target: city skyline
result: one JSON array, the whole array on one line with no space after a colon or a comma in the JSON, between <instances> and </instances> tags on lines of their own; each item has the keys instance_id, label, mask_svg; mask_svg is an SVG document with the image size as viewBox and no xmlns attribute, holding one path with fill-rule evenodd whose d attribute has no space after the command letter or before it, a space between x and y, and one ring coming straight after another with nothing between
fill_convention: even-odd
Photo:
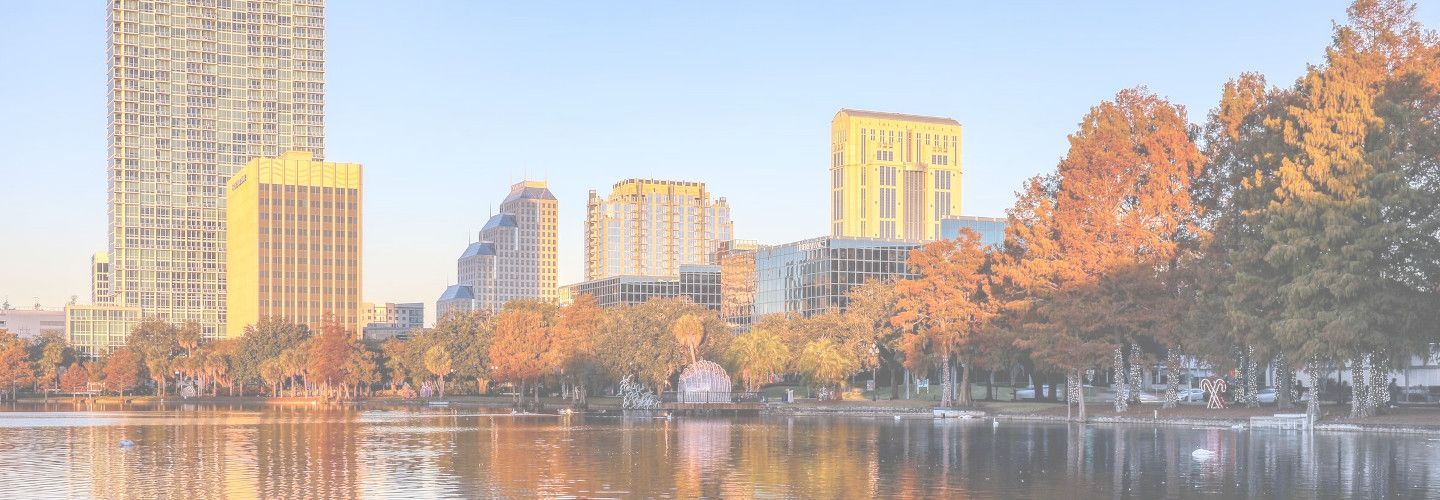
<instances>
[{"instance_id":1,"label":"city skyline","mask_svg":"<svg viewBox=\"0 0 1440 500\"><path fill-rule=\"evenodd\" d=\"M631 176L704 181L733 205L740 238L775 244L827 234L828 195L825 168L828 119L841 107L953 117L965 127L965 215L1002 216L1023 179L1051 168L1065 147L1063 137L1088 106L1119 88L1141 83L1190 107L1193 122L1214 104L1216 84L1244 70L1264 71L1278 85L1289 81L1305 69L1293 60L1318 61L1332 20L1343 17L1343 3L1305 9L1268 6L1235 23L1193 23L1172 34L1158 27L1136 28L1131 34L1146 41L1189 38L1191 49L1204 57L1176 57L1188 66L1126 67L1144 63L1178 64L1154 59L1156 47L1122 53L1091 69L1093 80L1065 78L1044 103L1031 103L1020 84L1015 90L953 77L1002 74L994 80L1043 80L1044 74L1013 74L1014 67L994 60L970 61L976 54L955 51L957 61L990 63L944 69L947 84L892 82L872 74L803 97L799 90L816 80L799 72L810 67L784 67L808 54L836 60L823 43L809 45L781 35L784 23L749 21L738 24L785 48L776 55L751 60L767 76L734 71L742 64L700 49L717 33L701 29L693 38L676 38L708 14L701 7L664 7L656 16L629 21L641 28L638 35L607 41L598 48L572 42L595 33L591 27L560 41L539 43L528 56L498 54L458 30L467 20L503 18L516 23L488 36L502 37L553 15L560 27L580 23L588 8L572 4L562 12L509 12L516 7L441 5L426 12L393 12L394 5L333 5L327 10L327 83L346 82L337 97L327 96L326 154L367 164L367 174L391 190L370 193L365 242L370 288L362 292L363 300L430 302L453 270L453 250L482 225L484 214L419 222L408 227L415 217L449 211L465 197L457 186L488 178L473 190L492 191L527 176L550 180L563 206L578 207L585 192ZM59 117L44 117L26 102L13 102L22 118L0 127L8 150L17 152L6 164L5 177L21 187L0 202L0 212L18 231L64 226L73 230L0 250L0 297L26 306L36 297L50 307L89 293L88 266L93 251L104 248L104 6L21 5L5 26L0 63L28 68L42 61L55 66L43 89L35 82L0 76L0 89L8 95L34 97L14 100L58 103ZM433 29L421 41L467 61L493 57L499 70L489 79L471 70L439 70L439 96L420 96L413 85L396 85L394 102L363 83L367 54L415 71L433 71L440 57L377 46L356 29L366 18L393 17L398 28ZM627 63L670 78L625 89L639 79L601 79L593 88L542 85L533 92L568 96L562 104L521 118L512 106L538 103L529 93L512 104L481 98L460 99L458 111L446 112L439 100L466 88L465 77L487 82L481 89L498 96L547 76L536 65L559 66L568 71L587 72L586 54L614 63L617 52L640 51L650 57ZM831 43L875 13L857 9L846 16L805 6L766 7L775 19L792 22ZM436 112L444 124L489 110L506 119L461 130L492 152L485 162L458 161L467 148L446 145L462 137L426 125L413 133L394 128ZM1062 20L1069 7L1054 12L973 12L966 19L1024 21L1028 14L1060 28L1060 35L1104 32L1104 8ZM560 284L580 282L583 267L583 214L576 209L560 212ZM568 123L628 107L636 115L586 137ZM17 42L28 34L67 25L80 36L43 48ZM1169 5L1139 18L1220 16L1236 6L1189 8ZM1125 40L1102 37L1042 57L1066 57L1094 46L1125 46ZM1041 56L1033 44L1054 43L1058 34L1000 53L1000 57ZM947 48L975 48L990 31L959 33ZM767 174L768 185L794 185L795 193L781 199L749 180ZM619 154L655 139L662 149L638 161ZM717 114L710 124L662 125L682 114ZM594 151L604 155L522 153L540 147ZM704 63L718 68L700 70L686 63L679 52L698 51ZM417 179L403 179L418 165L447 165ZM1264 21L1281 13L1302 19L1283 28ZM768 107L747 100L759 94L771 95ZM657 88L674 87L671 93L640 99ZM720 153L678 156L679 151L719 150ZM726 75L719 83L699 83L707 75ZM744 46L738 60L764 47ZM846 48L881 51L847 40ZM1437 14L1421 6L1422 23ZM1215 47L1252 46L1254 53ZM1068 63L1053 64L1056 73L1073 69Z\"/></svg>"}]
</instances>

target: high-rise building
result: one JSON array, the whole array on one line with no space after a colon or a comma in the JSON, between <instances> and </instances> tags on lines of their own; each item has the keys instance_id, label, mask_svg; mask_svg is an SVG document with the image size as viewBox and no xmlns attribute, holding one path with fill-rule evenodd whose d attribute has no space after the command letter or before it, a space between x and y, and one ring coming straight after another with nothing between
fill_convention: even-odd
<instances>
[{"instance_id":1,"label":"high-rise building","mask_svg":"<svg viewBox=\"0 0 1440 500\"><path fill-rule=\"evenodd\" d=\"M111 270L109 256L107 252L95 252L91 259L91 303L96 304L113 304L113 296L111 286Z\"/></svg>"},{"instance_id":2,"label":"high-rise building","mask_svg":"<svg viewBox=\"0 0 1440 500\"><path fill-rule=\"evenodd\" d=\"M848 306L848 294L851 288L873 280L903 279L913 277L908 268L909 252L919 246L920 242L861 238L820 237L786 244L760 246L756 252L756 275L757 285L754 308L754 319L773 314L796 314L806 317L833 309L844 311Z\"/></svg>"},{"instance_id":3,"label":"high-rise building","mask_svg":"<svg viewBox=\"0 0 1440 500\"><path fill-rule=\"evenodd\" d=\"M468 291L448 290L442 296L447 313L450 309L498 311L505 302L518 299L538 299L552 302L556 300L558 248L558 200L548 189L546 182L526 180L513 185L510 192L501 204L499 213L492 215L479 232L479 240L470 244L457 260L458 286L468 287ZM441 308L437 302L437 316Z\"/></svg>"},{"instance_id":4,"label":"high-rise building","mask_svg":"<svg viewBox=\"0 0 1440 500\"><path fill-rule=\"evenodd\" d=\"M940 238L940 220L961 211L961 125L953 119L923 116L842 109L832 121L832 160L830 185L832 194L832 236L928 241Z\"/></svg>"},{"instance_id":5,"label":"high-rise building","mask_svg":"<svg viewBox=\"0 0 1440 500\"><path fill-rule=\"evenodd\" d=\"M253 159L229 181L227 203L227 337L241 337L245 327L264 317L278 317L317 328L327 314L359 336L360 328L362 242L362 168L360 164L316 161L309 152L292 151L275 158Z\"/></svg>"},{"instance_id":6,"label":"high-rise building","mask_svg":"<svg viewBox=\"0 0 1440 500\"><path fill-rule=\"evenodd\" d=\"M717 244L732 239L733 230L728 202L722 197L712 201L704 183L640 179L628 179L615 184L609 197L600 197L592 190L587 204L585 277L587 281L617 275L678 276L680 266L690 264L713 265Z\"/></svg>"},{"instance_id":7,"label":"high-rise building","mask_svg":"<svg viewBox=\"0 0 1440 500\"><path fill-rule=\"evenodd\" d=\"M598 306L604 308L639 304L655 298L685 297L692 302L717 311L721 308L721 267L712 265L681 265L676 276L651 276L623 275L611 276L565 286L571 298L588 293L595 298Z\"/></svg>"},{"instance_id":8,"label":"high-rise building","mask_svg":"<svg viewBox=\"0 0 1440 500\"><path fill-rule=\"evenodd\" d=\"M207 338L223 335L226 318L226 181L252 158L273 157L290 150L307 151L317 159L324 157L324 0L109 0L107 62L109 79L108 218L112 289L115 303L178 322L196 320Z\"/></svg>"},{"instance_id":9,"label":"high-rise building","mask_svg":"<svg viewBox=\"0 0 1440 500\"><path fill-rule=\"evenodd\" d=\"M1003 247L1005 236L1006 218L971 216L954 216L941 220L941 238L952 239L957 238L961 229L966 228L973 230L980 236L980 241L982 245L998 248Z\"/></svg>"}]
</instances>

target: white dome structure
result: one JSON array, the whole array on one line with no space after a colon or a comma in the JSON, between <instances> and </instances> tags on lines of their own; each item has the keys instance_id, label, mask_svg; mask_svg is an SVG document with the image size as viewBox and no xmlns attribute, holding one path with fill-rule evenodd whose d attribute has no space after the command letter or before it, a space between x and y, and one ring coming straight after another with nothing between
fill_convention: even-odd
<instances>
[{"instance_id":1,"label":"white dome structure","mask_svg":"<svg viewBox=\"0 0 1440 500\"><path fill-rule=\"evenodd\" d=\"M732 382L725 369L716 363L706 360L700 360L686 367L679 377L677 401L684 403L731 403Z\"/></svg>"}]
</instances>

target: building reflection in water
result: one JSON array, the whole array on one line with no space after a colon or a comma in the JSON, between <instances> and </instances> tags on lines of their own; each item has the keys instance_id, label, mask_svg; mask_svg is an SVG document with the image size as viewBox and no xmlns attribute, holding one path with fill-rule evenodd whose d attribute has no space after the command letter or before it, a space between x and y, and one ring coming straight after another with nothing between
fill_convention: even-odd
<instances>
[{"instance_id":1,"label":"building reflection in water","mask_svg":"<svg viewBox=\"0 0 1440 500\"><path fill-rule=\"evenodd\" d=\"M581 417L486 415L482 410L358 409L351 407L208 407L126 412L101 407L89 412L0 412L0 498L67 497L221 497L237 498L358 497L500 497L575 496L779 497L884 496L1009 498L1358 497L1425 497L1440 489L1440 441L1394 435L1009 422L994 427L990 421L800 417L717 418ZM1196 460L1190 453L1200 447L1217 453L1210 460ZM137 443L127 450L117 445L126 438Z\"/></svg>"}]
</instances>

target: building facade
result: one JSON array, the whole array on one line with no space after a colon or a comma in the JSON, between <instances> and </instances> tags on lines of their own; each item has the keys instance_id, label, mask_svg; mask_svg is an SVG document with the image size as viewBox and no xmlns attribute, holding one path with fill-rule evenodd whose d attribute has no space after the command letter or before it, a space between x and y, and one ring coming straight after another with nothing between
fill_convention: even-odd
<instances>
[{"instance_id":1,"label":"building facade","mask_svg":"<svg viewBox=\"0 0 1440 500\"><path fill-rule=\"evenodd\" d=\"M91 304L113 304L113 296L111 286L111 267L108 252L95 252L91 259Z\"/></svg>"},{"instance_id":2,"label":"building facade","mask_svg":"<svg viewBox=\"0 0 1440 500\"><path fill-rule=\"evenodd\" d=\"M392 324L400 327L411 328L424 327L424 303L365 303L362 307L362 323L367 325L378 324Z\"/></svg>"},{"instance_id":3,"label":"building facade","mask_svg":"<svg viewBox=\"0 0 1440 500\"><path fill-rule=\"evenodd\" d=\"M941 219L961 212L961 125L953 119L947 118L843 109L832 120L832 160L830 183L832 198L831 236L927 241L939 239Z\"/></svg>"},{"instance_id":4,"label":"building facade","mask_svg":"<svg viewBox=\"0 0 1440 500\"><path fill-rule=\"evenodd\" d=\"M779 245L763 245L758 248L755 259L757 285L754 308L754 319L773 314L798 314L806 317L832 309L845 310L848 305L848 292L852 288L872 280L899 279L914 277L908 268L908 253L922 243L908 241L854 238L821 237Z\"/></svg>"},{"instance_id":5,"label":"building facade","mask_svg":"<svg viewBox=\"0 0 1440 500\"><path fill-rule=\"evenodd\" d=\"M1007 218L969 216L955 216L941 220L941 239L952 239L957 238L961 229L966 227L979 234L982 244L995 248L1003 247L1005 236L1005 230L1007 222Z\"/></svg>"},{"instance_id":6,"label":"building facade","mask_svg":"<svg viewBox=\"0 0 1440 500\"><path fill-rule=\"evenodd\" d=\"M436 317L437 321L444 319L448 314L466 312L478 309L478 303L472 286L458 285L449 285L436 302Z\"/></svg>"},{"instance_id":7,"label":"building facade","mask_svg":"<svg viewBox=\"0 0 1440 500\"><path fill-rule=\"evenodd\" d=\"M424 326L424 303L365 303L362 307L362 316L361 321L363 325L363 341L377 342L392 338L407 338L410 331Z\"/></svg>"},{"instance_id":8,"label":"building facade","mask_svg":"<svg viewBox=\"0 0 1440 500\"><path fill-rule=\"evenodd\" d=\"M682 265L677 276L638 276L630 275L612 276L566 286L571 297L589 293L595 298L598 306L603 308L641 304L653 298L685 297L693 302L709 309L719 311L721 307L721 266L701 265Z\"/></svg>"},{"instance_id":9,"label":"building facade","mask_svg":"<svg viewBox=\"0 0 1440 500\"><path fill-rule=\"evenodd\" d=\"M6 330L26 339L33 339L45 333L53 333L63 335L65 331L65 319L66 315L64 309L8 309L0 308L0 329Z\"/></svg>"},{"instance_id":10,"label":"building facade","mask_svg":"<svg viewBox=\"0 0 1440 500\"><path fill-rule=\"evenodd\" d=\"M110 0L108 18L108 240L114 301L175 322L197 321L205 337L223 336L226 317L226 182L250 160L292 150L307 151L319 159L324 157L324 0L191 1L187 0Z\"/></svg>"},{"instance_id":11,"label":"building facade","mask_svg":"<svg viewBox=\"0 0 1440 500\"><path fill-rule=\"evenodd\" d=\"M733 230L728 203L724 197L713 200L703 183L640 179L628 179L615 184L609 196L602 197L592 190L587 203L585 280L594 280L611 276L678 276L680 266L693 264L702 265L715 264L714 255L719 243L732 239Z\"/></svg>"},{"instance_id":12,"label":"building facade","mask_svg":"<svg viewBox=\"0 0 1440 500\"><path fill-rule=\"evenodd\" d=\"M459 307L465 310L497 311L508 301L520 299L537 299L552 302L557 300L558 250L558 200L548 189L546 182L528 180L513 185L510 192L500 205L500 212L491 216L479 233L479 240L468 245L457 260L457 285L468 287L468 293L463 294L448 288L440 300L448 301L446 309ZM469 296L472 303L453 302L463 295Z\"/></svg>"},{"instance_id":13,"label":"building facade","mask_svg":"<svg viewBox=\"0 0 1440 500\"><path fill-rule=\"evenodd\" d=\"M362 168L361 164L316 161L309 152L290 151L278 157L254 159L229 181L227 202L227 337L240 337L245 327L264 317L278 317L316 328L328 314L356 335L360 335L362 267Z\"/></svg>"},{"instance_id":14,"label":"building facade","mask_svg":"<svg viewBox=\"0 0 1440 500\"><path fill-rule=\"evenodd\" d=\"M64 327L68 341L80 356L91 358L103 357L115 349L125 346L130 332L142 319L142 311L136 307L113 305L74 305L65 307L65 323Z\"/></svg>"},{"instance_id":15,"label":"building facade","mask_svg":"<svg viewBox=\"0 0 1440 500\"><path fill-rule=\"evenodd\" d=\"M744 240L733 240L719 244L716 259L721 269L721 300L720 315L734 333L748 332L753 321L756 286L756 251L759 247L754 241Z\"/></svg>"}]
</instances>

